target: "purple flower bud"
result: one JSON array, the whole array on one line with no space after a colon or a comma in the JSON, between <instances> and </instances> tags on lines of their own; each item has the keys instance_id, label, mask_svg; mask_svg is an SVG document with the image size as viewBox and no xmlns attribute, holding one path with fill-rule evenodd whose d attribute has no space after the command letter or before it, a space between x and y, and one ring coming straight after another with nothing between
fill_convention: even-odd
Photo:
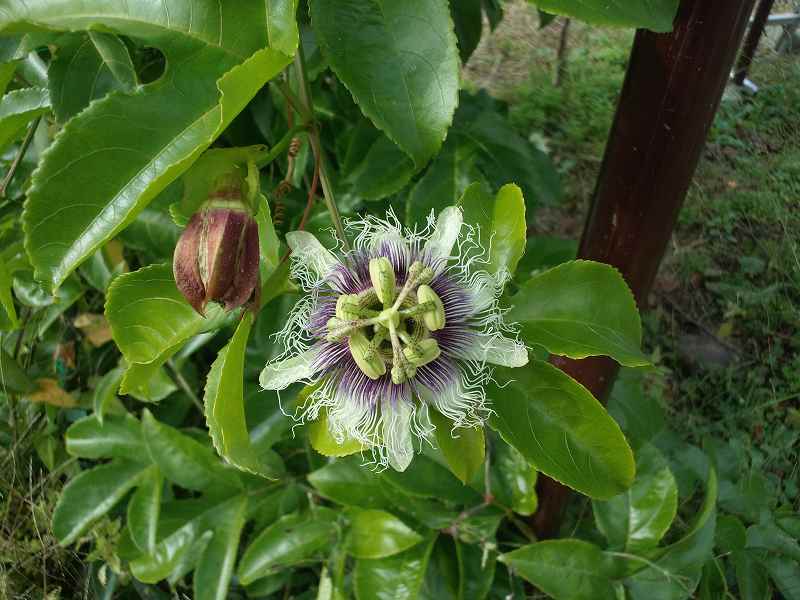
<instances>
[{"instance_id":1,"label":"purple flower bud","mask_svg":"<svg viewBox=\"0 0 800 600\"><path fill-rule=\"evenodd\" d=\"M246 205L242 201L241 181L237 178L227 177L220 180L206 202L192 217L176 245L173 264L174 277L179 290L198 313L203 314L208 301L219 301L229 311L245 304L254 294L259 292L259 242L257 225Z\"/></svg>"}]
</instances>

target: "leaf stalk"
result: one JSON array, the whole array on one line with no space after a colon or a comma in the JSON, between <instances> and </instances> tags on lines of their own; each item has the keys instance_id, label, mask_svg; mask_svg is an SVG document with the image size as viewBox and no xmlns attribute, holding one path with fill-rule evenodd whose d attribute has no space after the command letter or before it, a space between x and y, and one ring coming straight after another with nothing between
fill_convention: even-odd
<instances>
[{"instance_id":1,"label":"leaf stalk","mask_svg":"<svg viewBox=\"0 0 800 600\"><path fill-rule=\"evenodd\" d=\"M305 62L302 44L299 44L294 61L295 68L299 81L299 88L300 100L306 112L309 116L309 139L316 163L319 169L319 177L325 202L332 219L337 236L341 241L345 250L349 251L351 247L345 233L341 217L336 204L334 192L325 162L320 139L318 124L314 115L310 86L306 76Z\"/></svg>"}]
</instances>

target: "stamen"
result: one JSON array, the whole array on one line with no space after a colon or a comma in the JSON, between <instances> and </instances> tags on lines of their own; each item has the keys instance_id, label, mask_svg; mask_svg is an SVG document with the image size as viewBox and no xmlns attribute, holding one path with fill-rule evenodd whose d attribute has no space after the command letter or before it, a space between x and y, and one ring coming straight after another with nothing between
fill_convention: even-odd
<instances>
[{"instance_id":1,"label":"stamen","mask_svg":"<svg viewBox=\"0 0 800 600\"><path fill-rule=\"evenodd\" d=\"M418 342L413 341L406 346L403 351L405 358L416 367L421 367L437 359L440 355L441 351L435 339L431 338L426 338Z\"/></svg>"},{"instance_id":2,"label":"stamen","mask_svg":"<svg viewBox=\"0 0 800 600\"><path fill-rule=\"evenodd\" d=\"M354 294L346 294L339 297L336 304L336 317L345 321L351 321L358 320L360 316L360 309L361 309L358 296Z\"/></svg>"},{"instance_id":3,"label":"stamen","mask_svg":"<svg viewBox=\"0 0 800 600\"><path fill-rule=\"evenodd\" d=\"M350 351L358 367L370 378L376 379L382 376L390 365L392 383L399 385L415 377L417 369L437 359L442 353L435 339L429 337L429 332L444 327L445 319L443 303L436 293L427 285L433 278L435 272L418 260L409 266L407 280L398 292L393 266L387 257L376 257L369 261L369 274L373 287L356 294L342 294L336 301L336 316L328 320L327 340L334 342L343 341L347 336ZM380 346L389 337L393 353L390 359L382 352ZM374 326L374 331L371 340L367 328ZM413 335L406 331L407 324L412 326ZM383 310L374 309L378 303L383 305Z\"/></svg>"},{"instance_id":4,"label":"stamen","mask_svg":"<svg viewBox=\"0 0 800 600\"><path fill-rule=\"evenodd\" d=\"M369 272L371 281L378 298L382 303L385 309L391 306L394 299L396 287L396 280L394 270L388 258L384 257L370 259L369 266Z\"/></svg>"},{"instance_id":5,"label":"stamen","mask_svg":"<svg viewBox=\"0 0 800 600\"><path fill-rule=\"evenodd\" d=\"M417 297L420 304L434 303L435 310L424 312L423 317L424 325L431 331L441 330L445 326L446 318L444 307L442 301L432 288L426 285L420 285L417 291Z\"/></svg>"},{"instance_id":6,"label":"stamen","mask_svg":"<svg viewBox=\"0 0 800 600\"><path fill-rule=\"evenodd\" d=\"M434 275L433 269L424 266L420 261L415 261L409 268L408 277L403 287L398 295L392 308L398 309L411 291L419 284L425 284L431 281Z\"/></svg>"},{"instance_id":7,"label":"stamen","mask_svg":"<svg viewBox=\"0 0 800 600\"><path fill-rule=\"evenodd\" d=\"M389 330L393 351L393 365L391 371L392 382L398 385L413 378L416 374L416 367L412 364L408 362L403 352L403 348L400 341L396 327L390 323Z\"/></svg>"},{"instance_id":8,"label":"stamen","mask_svg":"<svg viewBox=\"0 0 800 600\"><path fill-rule=\"evenodd\" d=\"M400 310L399 315L403 318L408 318L412 317L431 311L437 310L437 306L435 302L426 302L417 304L409 308Z\"/></svg>"},{"instance_id":9,"label":"stamen","mask_svg":"<svg viewBox=\"0 0 800 600\"><path fill-rule=\"evenodd\" d=\"M383 360L372 350L370 342L362 332L358 331L353 331L350 336L348 342L350 352L360 370L371 379L376 380L386 373L386 366Z\"/></svg>"}]
</instances>

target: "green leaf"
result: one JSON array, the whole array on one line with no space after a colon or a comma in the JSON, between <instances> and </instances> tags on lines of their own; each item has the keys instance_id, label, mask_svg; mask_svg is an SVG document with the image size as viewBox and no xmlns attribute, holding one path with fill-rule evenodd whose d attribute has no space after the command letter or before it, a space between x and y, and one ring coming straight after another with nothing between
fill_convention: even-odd
<instances>
[{"instance_id":1,"label":"green leaf","mask_svg":"<svg viewBox=\"0 0 800 600\"><path fill-rule=\"evenodd\" d=\"M696 597L700 600L715 600L725 597L728 591L724 573L722 561L716 558L711 558L703 565L701 579L698 587L696 591Z\"/></svg>"},{"instance_id":2,"label":"green leaf","mask_svg":"<svg viewBox=\"0 0 800 600\"><path fill-rule=\"evenodd\" d=\"M121 83L114 74L89 34L76 33L62 35L57 41L55 53L48 67L48 85L54 113L58 122L63 124L87 107L91 101L105 96L116 89L130 91L136 85L133 67L129 55L130 73L125 84ZM109 53L108 59L112 59L111 52L120 53L110 40L115 39L117 44L121 45L127 57L127 50L116 35L97 32L91 33ZM122 66L115 63L115 68L122 70ZM121 61L121 56L113 60ZM129 81L132 74L133 82Z\"/></svg>"},{"instance_id":3,"label":"green leaf","mask_svg":"<svg viewBox=\"0 0 800 600\"><path fill-rule=\"evenodd\" d=\"M773 514L777 525L784 531L796 539L800 539L800 515L791 511L791 508L787 507L783 508L780 508Z\"/></svg>"},{"instance_id":4,"label":"green leaf","mask_svg":"<svg viewBox=\"0 0 800 600\"><path fill-rule=\"evenodd\" d=\"M441 151L435 158L423 175L410 190L406 205L406 224L410 226L418 225L423 228L431 211L438 214L446 207L456 204L466 189L480 174L475 168L475 155L478 147L462 137L452 135L447 138Z\"/></svg>"},{"instance_id":5,"label":"green leaf","mask_svg":"<svg viewBox=\"0 0 800 600\"><path fill-rule=\"evenodd\" d=\"M280 487L251 500L248 510L248 517L254 521L254 531L258 531L275 522L278 518L296 511L305 498L305 491L300 489L297 485L291 484Z\"/></svg>"},{"instance_id":6,"label":"green leaf","mask_svg":"<svg viewBox=\"0 0 800 600\"><path fill-rule=\"evenodd\" d=\"M747 533L743 524L740 519L732 515L723 515L718 518L717 523L715 537L715 546L724 553L736 552L745 548L747 541Z\"/></svg>"},{"instance_id":7,"label":"green leaf","mask_svg":"<svg viewBox=\"0 0 800 600\"><path fill-rule=\"evenodd\" d=\"M124 372L121 367L117 367L107 372L98 382L94 390L93 399L94 416L102 425L107 408L117 399L117 391Z\"/></svg>"},{"instance_id":8,"label":"green leaf","mask_svg":"<svg viewBox=\"0 0 800 600\"><path fill-rule=\"evenodd\" d=\"M677 485L674 477L661 453L654 446L645 445L636 454L636 478L632 486L626 492L606 501L594 501L593 506L595 518L598 528L606 536L610 549L623 550L629 553L636 553L655 547L667 531L676 515L678 495Z\"/></svg>"},{"instance_id":9,"label":"green leaf","mask_svg":"<svg viewBox=\"0 0 800 600\"><path fill-rule=\"evenodd\" d=\"M421 168L439 150L451 123L458 99L459 63L455 38L447 4L440 0L411 0L401 3L378 0L342 0L335 2L312 0L310 4L312 23L318 42L332 69L349 90L364 114L412 158L417 168Z\"/></svg>"},{"instance_id":10,"label":"green leaf","mask_svg":"<svg viewBox=\"0 0 800 600\"><path fill-rule=\"evenodd\" d=\"M9 325L8 329L16 329L19 325L13 297L11 292L12 286L12 277L4 261L0 261L0 306L5 312ZM1 318L0 323L4 322Z\"/></svg>"},{"instance_id":11,"label":"green leaf","mask_svg":"<svg viewBox=\"0 0 800 600\"><path fill-rule=\"evenodd\" d=\"M105 315L111 327L114 339L129 365L120 388L121 393L129 393L135 389L140 396L147 398L149 394L147 385L151 378L156 376L162 364L177 351L191 337L204 330L212 329L222 322L225 313L220 306L211 303L206 309L206 319L197 314L176 288L170 265L151 265L137 271L121 275L115 279L109 288L106 300Z\"/></svg>"},{"instance_id":12,"label":"green leaf","mask_svg":"<svg viewBox=\"0 0 800 600\"><path fill-rule=\"evenodd\" d=\"M119 238L127 248L144 252L146 256L154 262L160 262L171 258L176 244L180 236L181 231L174 223L168 213L162 210L155 209L152 204L147 208L143 209L128 226L120 232Z\"/></svg>"},{"instance_id":13,"label":"green leaf","mask_svg":"<svg viewBox=\"0 0 800 600\"><path fill-rule=\"evenodd\" d=\"M368 469L359 465L357 461L350 459L346 460L335 460L308 475L308 480L321 495L333 501L346 506L355 506L363 508L384 508L390 505L384 494L379 476Z\"/></svg>"},{"instance_id":14,"label":"green leaf","mask_svg":"<svg viewBox=\"0 0 800 600\"><path fill-rule=\"evenodd\" d=\"M608 411L620 425L635 452L640 447L650 441L663 430L665 423L664 409L655 393L645 393L643 373L639 370L630 368L622 368L614 383L607 406Z\"/></svg>"},{"instance_id":15,"label":"green leaf","mask_svg":"<svg viewBox=\"0 0 800 600\"><path fill-rule=\"evenodd\" d=\"M240 112L260 88L292 60L284 53L267 47L267 12L264 3L223 3L199 0L164 11L139 4L116 5L100 0L93 0L54 7L46 0L33 0L12 5L0 18L0 31L103 29L142 40L161 49L166 59L166 72L156 81L127 94L113 93L95 103L71 120L62 130L35 173L23 216L27 247L38 278L56 288L76 266L127 225L161 190L182 173ZM59 198L58 210L53 210L53 197Z\"/></svg>"},{"instance_id":16,"label":"green leaf","mask_svg":"<svg viewBox=\"0 0 800 600\"><path fill-rule=\"evenodd\" d=\"M353 575L356 600L413 600L417 598L420 591L433 547L435 538L431 538L427 541L416 545L404 552L391 557L373 560L361 559L357 561Z\"/></svg>"},{"instance_id":17,"label":"green leaf","mask_svg":"<svg viewBox=\"0 0 800 600\"><path fill-rule=\"evenodd\" d=\"M382 510L372 510L350 509L347 513L350 519L350 527L346 543L347 552L356 558L365 559L378 559L398 554L419 543L423 538L395 516Z\"/></svg>"},{"instance_id":18,"label":"green leaf","mask_svg":"<svg viewBox=\"0 0 800 600\"><path fill-rule=\"evenodd\" d=\"M193 576L193 599L198 600L224 600L228 597L228 590L233 571L242 530L245 523L246 510L248 501L246 496L240 496L228 502L215 512L215 523L213 536L206 546L200 557Z\"/></svg>"},{"instance_id":19,"label":"green leaf","mask_svg":"<svg viewBox=\"0 0 800 600\"><path fill-rule=\"evenodd\" d=\"M38 389L38 385L30 378L13 357L4 349L0 347L0 388L6 393L12 393L23 394L33 392Z\"/></svg>"},{"instance_id":20,"label":"green leaf","mask_svg":"<svg viewBox=\"0 0 800 600\"><path fill-rule=\"evenodd\" d=\"M345 438L340 444L330 432L328 424L327 409L323 408L320 412L318 419L308 424L308 437L312 447L322 455L330 457L343 457L351 455L364 450L366 447L356 440L349 438Z\"/></svg>"},{"instance_id":21,"label":"green leaf","mask_svg":"<svg viewBox=\"0 0 800 600\"><path fill-rule=\"evenodd\" d=\"M545 540L500 556L499 560L540 589L557 600L615 600L617 596L613 583L623 575L624 567L620 559L605 553L595 545L577 539Z\"/></svg>"},{"instance_id":22,"label":"green leaf","mask_svg":"<svg viewBox=\"0 0 800 600\"><path fill-rule=\"evenodd\" d=\"M431 529L440 530L449 528L460 519L460 511L444 505L440 498L436 500L399 493L387 485L385 491L392 509ZM459 532L462 533L464 524L462 520Z\"/></svg>"},{"instance_id":23,"label":"green leaf","mask_svg":"<svg viewBox=\"0 0 800 600\"><path fill-rule=\"evenodd\" d=\"M382 137L382 133L372 125L368 119L359 116L353 126L347 131L347 135L341 139L347 140L346 147L341 153L341 172L343 177L349 178L362 163L366 154L378 138Z\"/></svg>"},{"instance_id":24,"label":"green leaf","mask_svg":"<svg viewBox=\"0 0 800 600\"><path fill-rule=\"evenodd\" d=\"M484 430L480 427L455 429L452 421L437 411L429 410L431 420L435 428L435 434L437 442L450 469L462 483L468 484L479 471L483 465L485 457L485 447Z\"/></svg>"},{"instance_id":25,"label":"green leaf","mask_svg":"<svg viewBox=\"0 0 800 600\"><path fill-rule=\"evenodd\" d=\"M379 200L399 191L408 183L416 170L414 164L403 151L388 138L382 134L371 146L360 165L353 171L352 176L353 193L367 200Z\"/></svg>"},{"instance_id":26,"label":"green leaf","mask_svg":"<svg viewBox=\"0 0 800 600\"><path fill-rule=\"evenodd\" d=\"M252 312L246 311L231 340L219 353L211 368L207 378L204 398L205 416L213 444L217 451L226 461L240 469L271 479L276 479L282 473L273 465L263 461L251 443L245 417L243 383L245 349L254 318Z\"/></svg>"},{"instance_id":27,"label":"green leaf","mask_svg":"<svg viewBox=\"0 0 800 600\"><path fill-rule=\"evenodd\" d=\"M496 567L496 553L490 552L486 556L483 549L478 545L461 543L456 540L456 546L459 560L460 578L460 600L484 600L492 588Z\"/></svg>"},{"instance_id":28,"label":"green leaf","mask_svg":"<svg viewBox=\"0 0 800 600\"><path fill-rule=\"evenodd\" d=\"M145 583L155 583L165 578L179 566L198 539L201 523L196 519L191 519L159 542L153 552L142 556L130 562L131 573L139 580Z\"/></svg>"},{"instance_id":29,"label":"green leaf","mask_svg":"<svg viewBox=\"0 0 800 600\"><path fill-rule=\"evenodd\" d=\"M603 355L610 356L625 366L644 366L650 364L641 351L641 324L635 301L627 285L617 270L608 265L591 261L577 260L559 266L534 276L526 282L512 300L514 306L508 314L509 322L520 322L525 342L542 346L551 353L576 358Z\"/></svg>"},{"instance_id":30,"label":"green leaf","mask_svg":"<svg viewBox=\"0 0 800 600\"><path fill-rule=\"evenodd\" d=\"M777 589L783 596L785 600L800 600L800 570L797 563L782 556L769 555L762 559L762 563L767 569Z\"/></svg>"},{"instance_id":31,"label":"green leaf","mask_svg":"<svg viewBox=\"0 0 800 600\"><path fill-rule=\"evenodd\" d=\"M678 541L663 549L659 549L654 554L655 561L641 561L641 570L625 581L631 600L676 600L690 597L700 579L703 564L712 556L716 519L716 506L718 494L718 488L716 471L709 469L705 498L690 529Z\"/></svg>"},{"instance_id":32,"label":"green leaf","mask_svg":"<svg viewBox=\"0 0 800 600\"><path fill-rule=\"evenodd\" d=\"M494 198L484 184L476 183L468 187L459 202L464 212L464 219L467 224L477 227L482 245L489 248L489 262L483 267L490 273L506 272L513 275L521 258L525 252L527 230L525 212L525 202L520 188L513 184L504 185Z\"/></svg>"},{"instance_id":33,"label":"green leaf","mask_svg":"<svg viewBox=\"0 0 800 600\"><path fill-rule=\"evenodd\" d=\"M747 529L746 536L746 547L749 549L762 549L779 554L783 555L795 561L800 562L800 543L777 526L771 518L766 518L759 523L751 526Z\"/></svg>"},{"instance_id":34,"label":"green leaf","mask_svg":"<svg viewBox=\"0 0 800 600\"><path fill-rule=\"evenodd\" d=\"M65 439L67 452L76 457L93 459L106 458L128 459L149 464L150 460L145 447L140 424L133 416L127 414L123 416L108 415L101 423L95 416L88 416L73 423L66 432Z\"/></svg>"},{"instance_id":35,"label":"green leaf","mask_svg":"<svg viewBox=\"0 0 800 600\"><path fill-rule=\"evenodd\" d=\"M490 28L493 32L502 19L504 14L503 5L501 0L483 0L483 9L489 22Z\"/></svg>"},{"instance_id":36,"label":"green leaf","mask_svg":"<svg viewBox=\"0 0 800 600\"><path fill-rule=\"evenodd\" d=\"M629 488L633 482L635 470L633 455L619 427L586 388L552 365L541 361L533 361L522 369L499 368L495 371L494 380L508 383L501 387L497 385L490 390L494 413L490 418L490 424L538 470L593 498L608 499Z\"/></svg>"},{"instance_id":37,"label":"green leaf","mask_svg":"<svg viewBox=\"0 0 800 600\"><path fill-rule=\"evenodd\" d=\"M138 83L136 72L127 47L119 37L113 34L96 31L89 31L89 37L94 45L106 66L120 85L121 89L128 91L132 90Z\"/></svg>"},{"instance_id":38,"label":"green leaf","mask_svg":"<svg viewBox=\"0 0 800 600\"><path fill-rule=\"evenodd\" d=\"M469 58L477 47L481 37L483 24L481 8L481 0L451 0L450 5L450 10L454 25L458 43L461 60L465 64Z\"/></svg>"},{"instance_id":39,"label":"green leaf","mask_svg":"<svg viewBox=\"0 0 800 600\"><path fill-rule=\"evenodd\" d=\"M678 9L678 0L651 0L644 2L616 2L611 4L604 0L530 0L543 10L553 14L573 17L594 25L645 28L657 32L668 32L672 30L672 23Z\"/></svg>"},{"instance_id":40,"label":"green leaf","mask_svg":"<svg viewBox=\"0 0 800 600\"><path fill-rule=\"evenodd\" d=\"M273 221L268 200L265 196L259 195L258 199L259 209L255 218L258 225L259 239L261 258L261 281L267 283L269 277L274 275L278 276L278 270L281 266L279 253L280 243ZM266 295L262 295L261 304L263 305L273 298L266 298ZM279 295L275 292L275 296Z\"/></svg>"},{"instance_id":41,"label":"green leaf","mask_svg":"<svg viewBox=\"0 0 800 600\"><path fill-rule=\"evenodd\" d=\"M52 526L53 533L62 545L69 545L89 529L91 525L114 507L125 495L129 490L138 484L147 466L139 463L117 460L81 473L71 480L63 490L54 511Z\"/></svg>"},{"instance_id":42,"label":"green leaf","mask_svg":"<svg viewBox=\"0 0 800 600\"><path fill-rule=\"evenodd\" d=\"M246 394L246 399L248 422L252 422L251 440L255 447L260 450L270 448L286 436L293 426L294 421L286 417L282 409L289 411L296 406L295 399L289 393L287 400L279 403L277 394L265 401L265 392L259 387L255 387ZM259 372L264 365L264 359L259 356L257 368ZM260 314L262 318L266 316L263 310ZM258 415L251 416L257 409ZM250 343L249 349L256 344ZM258 339L252 340L257 343Z\"/></svg>"},{"instance_id":43,"label":"green leaf","mask_svg":"<svg viewBox=\"0 0 800 600\"><path fill-rule=\"evenodd\" d=\"M299 36L296 19L297 0L266 0L265 3L268 46L280 51L289 56L293 56L298 48Z\"/></svg>"},{"instance_id":44,"label":"green leaf","mask_svg":"<svg viewBox=\"0 0 800 600\"><path fill-rule=\"evenodd\" d=\"M463 504L479 504L483 500L478 493L463 484L446 468L424 455L420 455L415 457L408 468L402 473L389 468L380 475L384 480L404 493L413 496L424 498L435 498Z\"/></svg>"},{"instance_id":45,"label":"green leaf","mask_svg":"<svg viewBox=\"0 0 800 600\"><path fill-rule=\"evenodd\" d=\"M82 297L85 291L76 276L70 276L64 283L55 294L55 302L47 307L39 323L38 330L38 335L42 336L56 320L74 304L78 299Z\"/></svg>"},{"instance_id":46,"label":"green leaf","mask_svg":"<svg viewBox=\"0 0 800 600\"><path fill-rule=\"evenodd\" d=\"M142 552L150 554L156 551L157 527L160 513L161 495L163 484L163 478L157 466L153 465L143 476L140 484L132 496L127 509L127 525L133 542Z\"/></svg>"},{"instance_id":47,"label":"green leaf","mask_svg":"<svg viewBox=\"0 0 800 600\"><path fill-rule=\"evenodd\" d=\"M11 61L9 62L0 62L0 95L4 94L15 73L17 65L17 61Z\"/></svg>"},{"instance_id":48,"label":"green leaf","mask_svg":"<svg viewBox=\"0 0 800 600\"><path fill-rule=\"evenodd\" d=\"M169 426L157 421L146 408L142 416L142 428L147 448L151 458L159 467L166 478L185 488L196 490L204 490L212 486L237 487L241 486L238 476L233 472L223 467L212 450Z\"/></svg>"},{"instance_id":49,"label":"green leaf","mask_svg":"<svg viewBox=\"0 0 800 600\"><path fill-rule=\"evenodd\" d=\"M551 236L534 235L527 238L526 251L518 266L518 270L516 278L518 282L523 283L529 279L535 272L551 268L574 259L577 253L578 244L576 240Z\"/></svg>"},{"instance_id":50,"label":"green leaf","mask_svg":"<svg viewBox=\"0 0 800 600\"><path fill-rule=\"evenodd\" d=\"M169 210L176 222L185 227L191 217L208 198L219 178L232 172L238 174L243 178L247 177L246 166L249 161L254 160L266 149L262 144L242 147L224 148L212 148L204 152L181 177L182 191L178 202L170 205ZM174 184L161 195L173 196L178 195L177 191L173 191L178 184ZM167 200L159 198L163 203Z\"/></svg>"},{"instance_id":51,"label":"green leaf","mask_svg":"<svg viewBox=\"0 0 800 600\"><path fill-rule=\"evenodd\" d=\"M21 136L27 124L35 118L44 114L50 110L50 98L47 90L42 88L26 88L9 92L0 99L0 152L4 150L7 146L17 138Z\"/></svg>"},{"instance_id":52,"label":"green leaf","mask_svg":"<svg viewBox=\"0 0 800 600\"><path fill-rule=\"evenodd\" d=\"M462 93L460 109L456 114L455 123L449 135L458 137L475 145L478 150L475 163L479 171L483 173L493 188L497 189L511 181L520 186L528 203L529 217L533 214L533 208L539 204L554 204L561 197L561 186L558 174L550 158L519 135L494 103L483 98Z\"/></svg>"},{"instance_id":53,"label":"green leaf","mask_svg":"<svg viewBox=\"0 0 800 600\"><path fill-rule=\"evenodd\" d=\"M294 515L283 518L260 533L246 549L238 567L238 577L243 585L248 585L260 577L268 575L273 567L286 566L308 558L329 545L336 532L336 528L333 523L323 520L302 520Z\"/></svg>"},{"instance_id":54,"label":"green leaf","mask_svg":"<svg viewBox=\"0 0 800 600\"><path fill-rule=\"evenodd\" d=\"M767 600L771 597L768 572L754 552L746 550L740 550L732 553L731 557L735 572L740 600Z\"/></svg>"},{"instance_id":55,"label":"green leaf","mask_svg":"<svg viewBox=\"0 0 800 600\"><path fill-rule=\"evenodd\" d=\"M536 490L536 484L538 477L538 473L515 448L499 440L493 445L494 466L491 474L496 474L500 484L495 492L499 497L504 492L509 498L503 498L514 511L526 516L534 514L538 506L538 496Z\"/></svg>"},{"instance_id":56,"label":"green leaf","mask_svg":"<svg viewBox=\"0 0 800 600\"><path fill-rule=\"evenodd\" d=\"M280 591L289 583L293 573L289 570L285 570L269 576L260 578L245 588L246 593L248 598L256 598L267 597Z\"/></svg>"},{"instance_id":57,"label":"green leaf","mask_svg":"<svg viewBox=\"0 0 800 600\"><path fill-rule=\"evenodd\" d=\"M143 402L160 402L178 389L176 385L158 361L145 365L133 364L125 371L121 384L122 391Z\"/></svg>"},{"instance_id":58,"label":"green leaf","mask_svg":"<svg viewBox=\"0 0 800 600\"><path fill-rule=\"evenodd\" d=\"M423 587L419 596L420 600L458 600L460 593L460 575L459 552L454 539L449 536L438 536L425 575Z\"/></svg>"}]
</instances>

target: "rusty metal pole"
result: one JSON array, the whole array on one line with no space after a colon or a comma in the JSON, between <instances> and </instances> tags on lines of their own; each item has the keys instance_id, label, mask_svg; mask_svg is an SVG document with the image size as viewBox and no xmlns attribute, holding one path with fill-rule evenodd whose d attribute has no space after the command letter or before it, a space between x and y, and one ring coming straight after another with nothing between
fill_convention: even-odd
<instances>
[{"instance_id":1,"label":"rusty metal pole","mask_svg":"<svg viewBox=\"0 0 800 600\"><path fill-rule=\"evenodd\" d=\"M591 207L579 248L578 257L608 263L618 268L631 288L639 306L643 308L694 173L753 7L755 0L682 0L671 34L658 34L641 30L637 32L626 76ZM618 369L616 363L606 358L575 360L556 358L553 362L585 386L604 402ZM552 479L541 477L538 487L540 505L532 524L537 534L544 539L557 534L569 490Z\"/></svg>"},{"instance_id":2,"label":"rusty metal pole","mask_svg":"<svg viewBox=\"0 0 800 600\"><path fill-rule=\"evenodd\" d=\"M734 80L737 85L744 85L747 78L748 71L751 65L764 31L775 0L761 0L757 7L753 21L746 38L743 48L736 66Z\"/></svg>"}]
</instances>

